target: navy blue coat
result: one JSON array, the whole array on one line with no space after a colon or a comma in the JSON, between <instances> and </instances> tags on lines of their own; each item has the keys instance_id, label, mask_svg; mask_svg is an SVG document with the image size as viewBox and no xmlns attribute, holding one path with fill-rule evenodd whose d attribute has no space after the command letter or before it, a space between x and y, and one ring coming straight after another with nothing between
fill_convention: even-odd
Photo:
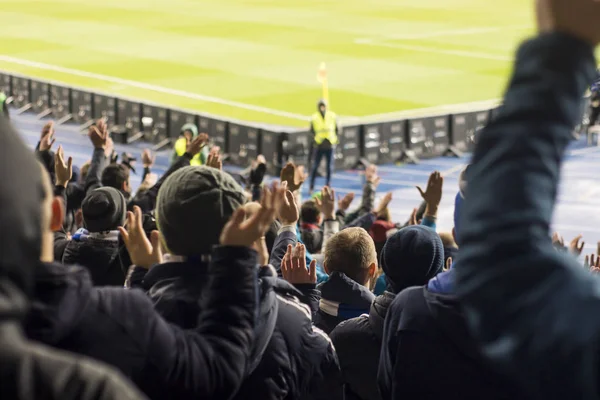
<instances>
[{"instance_id":1,"label":"navy blue coat","mask_svg":"<svg viewBox=\"0 0 600 400\"><path fill-rule=\"evenodd\" d=\"M468 182L459 233L461 241L457 265L457 292L464 304L473 334L480 340L488 358L520 384L528 399L597 399L599 382L598 346L600 342L600 283L567 254L555 251L550 240L550 226L558 189L560 168L575 125L580 121L583 94L596 75L593 48L587 43L564 34L547 34L525 43L518 52L514 73L504 100L504 106L498 117L481 133L467 178Z\"/></svg>"}]
</instances>

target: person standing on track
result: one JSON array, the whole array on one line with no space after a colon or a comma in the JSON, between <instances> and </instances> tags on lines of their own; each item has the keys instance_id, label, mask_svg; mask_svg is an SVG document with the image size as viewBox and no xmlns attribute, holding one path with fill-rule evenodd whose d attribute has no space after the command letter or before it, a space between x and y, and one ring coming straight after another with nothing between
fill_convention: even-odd
<instances>
[{"instance_id":1,"label":"person standing on track","mask_svg":"<svg viewBox=\"0 0 600 400\"><path fill-rule=\"evenodd\" d=\"M310 192L314 192L314 186L317 173L319 167L322 159L325 158L327 167L326 180L326 185L330 187L331 179L331 175L334 163L335 145L338 144L338 133L339 129L336 114L327 109L327 102L321 99L318 103L318 111L312 115L310 128L314 138L312 167L310 181Z\"/></svg>"}]
</instances>

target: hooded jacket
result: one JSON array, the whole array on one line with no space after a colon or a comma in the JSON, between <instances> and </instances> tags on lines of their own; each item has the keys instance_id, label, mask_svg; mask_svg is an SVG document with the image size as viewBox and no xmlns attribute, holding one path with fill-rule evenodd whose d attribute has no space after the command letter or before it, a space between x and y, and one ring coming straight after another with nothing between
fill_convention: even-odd
<instances>
[{"instance_id":1,"label":"hooded jacket","mask_svg":"<svg viewBox=\"0 0 600 400\"><path fill-rule=\"evenodd\" d=\"M524 399L511 381L497 372L485 361L476 342L469 333L465 318L461 311L456 297L430 292L426 287L414 287L402 291L391 304L386 318L378 377L381 398L393 400L400 399L433 399L444 398L451 394L453 398L464 400L497 399L515 400Z\"/></svg>"},{"instance_id":2,"label":"hooded jacket","mask_svg":"<svg viewBox=\"0 0 600 400\"><path fill-rule=\"evenodd\" d=\"M315 316L314 324L328 334L341 322L368 313L375 296L369 289L353 280L344 274L336 271L332 273L327 281L317 286L321 293L321 298L319 302L319 309Z\"/></svg>"},{"instance_id":3,"label":"hooded jacket","mask_svg":"<svg viewBox=\"0 0 600 400\"><path fill-rule=\"evenodd\" d=\"M89 275L84 269L53 264L41 264L36 269L34 298L31 310L26 321L26 330L29 337L43 342L54 347L89 356L116 366L150 397L158 399L196 398L219 399L230 398L240 386L249 362L249 349L253 343L256 306L256 280L253 268L256 263L256 252L247 248L233 247L219 247L214 250L206 289L202 301L204 311L198 315L198 326L193 330L184 331L168 323L157 314L151 302L142 291L107 287L93 288Z\"/></svg>"},{"instance_id":4,"label":"hooded jacket","mask_svg":"<svg viewBox=\"0 0 600 400\"><path fill-rule=\"evenodd\" d=\"M107 400L117 398L132 400L145 398L137 390L117 373L109 368L87 359L51 349L27 340L22 332L22 321L29 307L28 294L33 286L34 269L39 262L42 219L41 206L45 193L42 181L41 169L30 152L21 141L8 122L0 116L0 158L3 162L0 166L0 222L5 228L0 240L0 398L15 400L53 399L60 400ZM15 170L22 179L15 179Z\"/></svg>"},{"instance_id":5,"label":"hooded jacket","mask_svg":"<svg viewBox=\"0 0 600 400\"><path fill-rule=\"evenodd\" d=\"M337 357L329 340L325 334L312 326L310 310L297 299L303 295L285 281L277 278L274 270L269 267L262 267L259 273L259 309L256 331L256 341L251 351L250 369L238 393L233 398L237 400L248 399L343 399L343 388ZM175 262L157 265L146 273L141 284L154 303L157 310L169 321L187 329L194 329L198 323L197 315L201 312L202 305L197 301L206 289L207 264L202 263Z\"/></svg>"}]
</instances>

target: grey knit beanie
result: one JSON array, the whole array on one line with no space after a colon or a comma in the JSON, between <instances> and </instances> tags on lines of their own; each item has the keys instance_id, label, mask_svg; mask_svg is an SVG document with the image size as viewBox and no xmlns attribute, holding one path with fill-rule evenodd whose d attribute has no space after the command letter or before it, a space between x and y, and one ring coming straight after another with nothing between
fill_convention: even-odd
<instances>
[{"instance_id":1,"label":"grey knit beanie","mask_svg":"<svg viewBox=\"0 0 600 400\"><path fill-rule=\"evenodd\" d=\"M235 180L227 173L205 166L188 166L177 171L167 178L159 190L156 209L157 225L164 239L165 244L171 254L182 256L198 256L210 253L213 246L219 243L219 239L222 229L236 209L244 203L246 198L243 190Z\"/></svg>"}]
</instances>

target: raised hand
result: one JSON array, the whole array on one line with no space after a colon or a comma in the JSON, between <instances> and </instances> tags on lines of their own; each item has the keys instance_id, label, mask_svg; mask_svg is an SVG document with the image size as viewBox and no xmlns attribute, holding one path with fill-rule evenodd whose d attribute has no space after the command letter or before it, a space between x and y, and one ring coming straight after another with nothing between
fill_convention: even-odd
<instances>
[{"instance_id":1,"label":"raised hand","mask_svg":"<svg viewBox=\"0 0 600 400\"><path fill-rule=\"evenodd\" d=\"M238 208L234 213L230 220L224 227L220 237L220 244L228 246L237 246L252 247L255 242L263 237L275 219L277 209L280 209L280 204L284 202L285 188L274 182L271 189L264 187L260 203L262 208L249 218L245 219L246 213L243 207Z\"/></svg>"},{"instance_id":2,"label":"raised hand","mask_svg":"<svg viewBox=\"0 0 600 400\"><path fill-rule=\"evenodd\" d=\"M554 232L552 236L552 243L553 245L556 250L563 250L565 249L564 240L562 236L557 232Z\"/></svg>"},{"instance_id":3,"label":"raised hand","mask_svg":"<svg viewBox=\"0 0 600 400\"><path fill-rule=\"evenodd\" d=\"M588 256L586 254L584 261L584 267L594 273L600 273L600 256L597 256L593 254L592 254Z\"/></svg>"},{"instance_id":4,"label":"raised hand","mask_svg":"<svg viewBox=\"0 0 600 400\"><path fill-rule=\"evenodd\" d=\"M154 164L156 157L152 152L150 149L144 149L142 153L142 157L141 157L144 168L149 168Z\"/></svg>"},{"instance_id":5,"label":"raised hand","mask_svg":"<svg viewBox=\"0 0 600 400\"><path fill-rule=\"evenodd\" d=\"M200 133L197 137L187 143L186 152L191 155L194 156L199 153L204 148L208 142L209 136L205 133Z\"/></svg>"},{"instance_id":6,"label":"raised hand","mask_svg":"<svg viewBox=\"0 0 600 400\"><path fill-rule=\"evenodd\" d=\"M299 189L304 182L306 176L300 176L294 163L288 162L282 170L280 174L280 178L281 182L287 182L288 191L289 190L293 192Z\"/></svg>"},{"instance_id":7,"label":"raised hand","mask_svg":"<svg viewBox=\"0 0 600 400\"><path fill-rule=\"evenodd\" d=\"M411 226L418 225L417 216L418 209L416 208L414 208L409 219L408 226Z\"/></svg>"},{"instance_id":8,"label":"raised hand","mask_svg":"<svg viewBox=\"0 0 600 400\"><path fill-rule=\"evenodd\" d=\"M421 196L426 202L428 206L433 207L437 210L438 207L441 201L443 185L443 178L440 172L435 171L430 174L425 192L418 185L417 188Z\"/></svg>"},{"instance_id":9,"label":"raised hand","mask_svg":"<svg viewBox=\"0 0 600 400\"><path fill-rule=\"evenodd\" d=\"M366 181L374 185L375 189L378 186L381 180L377 173L377 166L373 164L371 164L366 168L365 175Z\"/></svg>"},{"instance_id":10,"label":"raised hand","mask_svg":"<svg viewBox=\"0 0 600 400\"><path fill-rule=\"evenodd\" d=\"M99 119L96 124L89 127L88 132L88 136L93 145L97 149L106 149L107 145L107 142L109 138L108 127L104 119Z\"/></svg>"},{"instance_id":11,"label":"raised hand","mask_svg":"<svg viewBox=\"0 0 600 400\"><path fill-rule=\"evenodd\" d=\"M55 162L55 169L56 185L66 187L68 183L72 177L72 157L68 158L66 163L64 159L64 154L63 147L59 146L54 160Z\"/></svg>"},{"instance_id":12,"label":"raised hand","mask_svg":"<svg viewBox=\"0 0 600 400\"><path fill-rule=\"evenodd\" d=\"M127 230L123 227L118 228L130 256L131 260L134 265L148 269L154 265L162 263L162 253L160 241L160 236L158 231L152 231L150 241L147 237L143 228L143 216L141 210L138 206L134 206L134 212L127 212Z\"/></svg>"},{"instance_id":13,"label":"raised hand","mask_svg":"<svg viewBox=\"0 0 600 400\"><path fill-rule=\"evenodd\" d=\"M393 196L392 192L388 192L380 201L379 205L372 211L377 215L378 215L384 211L387 208L393 197Z\"/></svg>"},{"instance_id":14,"label":"raised hand","mask_svg":"<svg viewBox=\"0 0 600 400\"><path fill-rule=\"evenodd\" d=\"M56 140L54 137L55 132L54 127L54 121L50 121L44 125L41 132L39 150L42 151L49 151Z\"/></svg>"},{"instance_id":15,"label":"raised hand","mask_svg":"<svg viewBox=\"0 0 600 400\"><path fill-rule=\"evenodd\" d=\"M582 235L579 235L576 237L570 242L569 247L569 251L573 256L578 257L580 256L583 251L585 244L586 243L582 241L580 244L580 240L582 239Z\"/></svg>"},{"instance_id":16,"label":"raised hand","mask_svg":"<svg viewBox=\"0 0 600 400\"><path fill-rule=\"evenodd\" d=\"M316 269L316 260L312 260L308 270L306 267L306 250L304 244L297 243L294 249L290 243L282 260L281 267L282 277L291 284L316 284L317 280Z\"/></svg>"},{"instance_id":17,"label":"raised hand","mask_svg":"<svg viewBox=\"0 0 600 400\"><path fill-rule=\"evenodd\" d=\"M355 195L353 192L346 194L343 198L338 201L338 209L344 211L345 211L349 208L355 197Z\"/></svg>"},{"instance_id":18,"label":"raised hand","mask_svg":"<svg viewBox=\"0 0 600 400\"><path fill-rule=\"evenodd\" d=\"M333 189L326 186L322 188L321 202L320 209L324 216L325 220L331 220L335 218L335 193Z\"/></svg>"},{"instance_id":19,"label":"raised hand","mask_svg":"<svg viewBox=\"0 0 600 400\"><path fill-rule=\"evenodd\" d=\"M278 214L279 218L284 225L295 225L299 219L299 208L296 202L296 198L292 192L293 191L287 190L285 194L284 201L281 202L278 210ZM285 187L288 185L284 182L281 186Z\"/></svg>"},{"instance_id":20,"label":"raised hand","mask_svg":"<svg viewBox=\"0 0 600 400\"><path fill-rule=\"evenodd\" d=\"M222 170L222 161L221 156L219 150L219 148L212 148L210 152L207 159L206 166L214 168L220 170Z\"/></svg>"},{"instance_id":21,"label":"raised hand","mask_svg":"<svg viewBox=\"0 0 600 400\"><path fill-rule=\"evenodd\" d=\"M600 30L598 27L598 21L600 21L600 2L597 0L537 0L537 12L538 28L541 33L558 32L566 33L583 40L594 46L600 43Z\"/></svg>"}]
</instances>

